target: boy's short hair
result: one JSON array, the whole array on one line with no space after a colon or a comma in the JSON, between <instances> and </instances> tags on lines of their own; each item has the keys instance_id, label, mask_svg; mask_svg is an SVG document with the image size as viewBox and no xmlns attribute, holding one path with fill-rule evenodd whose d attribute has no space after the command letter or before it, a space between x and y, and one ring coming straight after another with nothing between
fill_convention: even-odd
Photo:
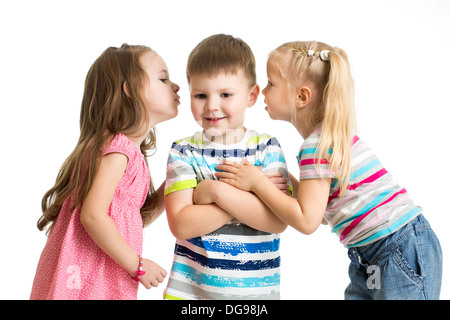
<instances>
[{"instance_id":1,"label":"boy's short hair","mask_svg":"<svg viewBox=\"0 0 450 320\"><path fill-rule=\"evenodd\" d=\"M256 80L255 59L252 51L248 44L239 38L236 38L230 35L220 34L216 34L204 39L194 48L189 56L187 66L187 79L189 83L191 75L203 75L212 76L222 71L229 73L236 74L241 69L249 80L251 86L256 85Z\"/></svg>"}]
</instances>

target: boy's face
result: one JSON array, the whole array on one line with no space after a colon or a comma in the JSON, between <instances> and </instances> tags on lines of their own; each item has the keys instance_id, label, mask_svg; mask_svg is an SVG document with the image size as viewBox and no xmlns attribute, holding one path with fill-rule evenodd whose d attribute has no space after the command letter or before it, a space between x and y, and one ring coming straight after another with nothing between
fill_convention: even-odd
<instances>
[{"instance_id":1,"label":"boy's face","mask_svg":"<svg viewBox=\"0 0 450 320\"><path fill-rule=\"evenodd\" d=\"M190 80L191 110L195 120L199 123L209 136L214 137L216 142L227 144L233 143L241 141L245 134L244 125L244 120L246 108L253 106L256 102L259 91L259 85L250 86L248 79L240 69L237 74L233 74L222 72L212 76L198 75L191 75Z\"/></svg>"}]
</instances>

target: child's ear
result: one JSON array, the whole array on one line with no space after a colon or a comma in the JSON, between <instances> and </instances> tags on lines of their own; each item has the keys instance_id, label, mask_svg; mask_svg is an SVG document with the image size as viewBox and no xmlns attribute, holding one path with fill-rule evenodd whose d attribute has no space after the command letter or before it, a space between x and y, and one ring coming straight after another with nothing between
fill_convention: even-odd
<instances>
[{"instance_id":1,"label":"child's ear","mask_svg":"<svg viewBox=\"0 0 450 320\"><path fill-rule=\"evenodd\" d=\"M250 89L250 93L248 107L252 107L256 102L259 94L260 92L260 88L258 84L256 84Z\"/></svg>"},{"instance_id":2,"label":"child's ear","mask_svg":"<svg viewBox=\"0 0 450 320\"><path fill-rule=\"evenodd\" d=\"M296 102L296 107L300 109L305 107L311 102L312 96L312 92L310 88L306 86L302 86L297 89Z\"/></svg>"}]
</instances>

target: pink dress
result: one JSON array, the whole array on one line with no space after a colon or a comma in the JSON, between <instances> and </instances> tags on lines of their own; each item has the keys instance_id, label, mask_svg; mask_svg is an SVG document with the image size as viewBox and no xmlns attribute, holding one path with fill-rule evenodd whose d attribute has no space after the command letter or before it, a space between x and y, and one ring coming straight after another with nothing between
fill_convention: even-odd
<instances>
[{"instance_id":1,"label":"pink dress","mask_svg":"<svg viewBox=\"0 0 450 320\"><path fill-rule=\"evenodd\" d=\"M137 299L138 283L131 278L130 274L100 249L86 232L80 220L80 206L72 212L69 211L70 197L64 202L53 229L49 235L38 264L30 299ZM120 233L125 240L138 254L142 254L143 228L140 210L146 198L149 186L150 174L143 155L137 147L123 134L118 133L104 154L115 152L125 154L128 158L128 164L125 172L114 194L108 213L115 223ZM139 261L136 260L136 269Z\"/></svg>"}]
</instances>

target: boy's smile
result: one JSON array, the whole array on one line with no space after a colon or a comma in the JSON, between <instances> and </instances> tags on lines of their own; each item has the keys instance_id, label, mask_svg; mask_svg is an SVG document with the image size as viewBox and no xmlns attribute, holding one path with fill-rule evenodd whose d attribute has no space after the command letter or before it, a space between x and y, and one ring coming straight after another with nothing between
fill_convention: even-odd
<instances>
[{"instance_id":1,"label":"boy's smile","mask_svg":"<svg viewBox=\"0 0 450 320\"><path fill-rule=\"evenodd\" d=\"M251 86L241 70L236 74L220 72L216 75L211 76L205 75L192 75L190 78L191 110L195 120L201 125L207 135L214 138L216 142L225 144L239 142L243 137L245 132L244 125L245 112L247 107L253 106L259 93L259 88L257 85Z\"/></svg>"},{"instance_id":2,"label":"boy's smile","mask_svg":"<svg viewBox=\"0 0 450 320\"><path fill-rule=\"evenodd\" d=\"M222 120L226 119L226 117L207 117L205 118L208 123L212 125L216 125L217 124Z\"/></svg>"}]
</instances>

